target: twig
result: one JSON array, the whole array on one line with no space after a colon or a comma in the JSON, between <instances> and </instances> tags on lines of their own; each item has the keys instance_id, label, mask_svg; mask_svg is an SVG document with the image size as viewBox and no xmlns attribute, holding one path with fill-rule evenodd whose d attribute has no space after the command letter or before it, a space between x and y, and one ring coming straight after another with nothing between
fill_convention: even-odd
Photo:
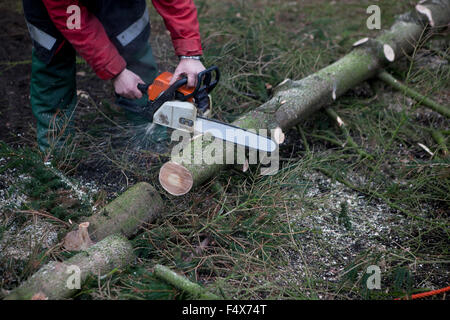
<instances>
[{"instance_id":1,"label":"twig","mask_svg":"<svg viewBox=\"0 0 450 320\"><path fill-rule=\"evenodd\" d=\"M450 108L446 106L439 104L416 91L408 87L400 82L388 73L385 71L383 71L378 74L378 78L391 86L397 90L402 92L406 95L417 101L419 103L426 106L450 119Z\"/></svg>"},{"instance_id":2,"label":"twig","mask_svg":"<svg viewBox=\"0 0 450 320\"><path fill-rule=\"evenodd\" d=\"M51 214L34 210L19 210L15 212L21 213L25 213L34 215L38 215L43 216L61 223L65 225L66 227L70 227L70 224L51 215Z\"/></svg>"},{"instance_id":3,"label":"twig","mask_svg":"<svg viewBox=\"0 0 450 320\"><path fill-rule=\"evenodd\" d=\"M427 49L441 57L449 61L450 61L450 55L449 55L445 52L435 48L433 48L429 45L425 45L426 49Z\"/></svg>"}]
</instances>

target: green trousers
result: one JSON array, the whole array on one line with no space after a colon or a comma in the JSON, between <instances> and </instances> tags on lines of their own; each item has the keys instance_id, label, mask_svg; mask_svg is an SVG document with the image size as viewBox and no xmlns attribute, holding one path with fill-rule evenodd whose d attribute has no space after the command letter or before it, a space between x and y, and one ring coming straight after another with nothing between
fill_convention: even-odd
<instances>
[{"instance_id":1,"label":"green trousers","mask_svg":"<svg viewBox=\"0 0 450 320\"><path fill-rule=\"evenodd\" d=\"M65 142L69 139L73 131L72 126L77 101L76 86L76 52L70 44L65 44L61 50L54 56L50 63L46 64L37 58L33 50L32 57L32 67L30 91L30 100L33 113L37 120L37 140L40 150L45 152L56 147L63 147ZM151 47L149 44L129 58L125 57L127 68L137 74L147 83L152 83L158 74L157 65L153 56ZM138 105L146 105L148 97L144 95L141 99L131 100L121 97L117 98L116 103L120 105L125 102L131 102ZM135 125L147 122L136 114L126 111L126 116ZM155 131L155 135L163 137L165 127Z\"/></svg>"}]
</instances>

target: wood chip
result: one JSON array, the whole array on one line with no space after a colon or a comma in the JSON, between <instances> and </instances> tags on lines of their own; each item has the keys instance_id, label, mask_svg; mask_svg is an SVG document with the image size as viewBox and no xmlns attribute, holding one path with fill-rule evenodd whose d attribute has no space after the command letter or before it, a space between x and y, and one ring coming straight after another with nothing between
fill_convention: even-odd
<instances>
[{"instance_id":1,"label":"wood chip","mask_svg":"<svg viewBox=\"0 0 450 320\"><path fill-rule=\"evenodd\" d=\"M383 48L384 54L387 60L391 62L393 62L395 59L395 53L393 49L390 45L386 44L384 44Z\"/></svg>"},{"instance_id":2,"label":"wood chip","mask_svg":"<svg viewBox=\"0 0 450 320\"><path fill-rule=\"evenodd\" d=\"M433 19L431 10L424 6L420 4L419 4L417 5L416 6L416 10L420 13L424 15L428 18L430 25L430 26L434 27L435 25L434 19Z\"/></svg>"},{"instance_id":3,"label":"wood chip","mask_svg":"<svg viewBox=\"0 0 450 320\"><path fill-rule=\"evenodd\" d=\"M363 38L359 40L354 43L353 42L353 47L356 47L361 45L369 41L369 38L367 37L365 38Z\"/></svg>"},{"instance_id":4,"label":"wood chip","mask_svg":"<svg viewBox=\"0 0 450 320\"><path fill-rule=\"evenodd\" d=\"M89 222L84 222L79 224L78 230L69 232L65 237L63 241L63 245L66 250L71 251L78 251L85 250L94 244L90 238L88 231Z\"/></svg>"}]
</instances>

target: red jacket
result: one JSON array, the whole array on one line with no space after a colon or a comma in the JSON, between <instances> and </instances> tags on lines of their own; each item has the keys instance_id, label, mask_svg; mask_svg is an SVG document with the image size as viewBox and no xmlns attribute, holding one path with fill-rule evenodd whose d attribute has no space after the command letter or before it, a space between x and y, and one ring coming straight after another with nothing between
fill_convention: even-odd
<instances>
[{"instance_id":1,"label":"red jacket","mask_svg":"<svg viewBox=\"0 0 450 320\"><path fill-rule=\"evenodd\" d=\"M101 79L106 80L111 79L121 72L126 66L126 62L109 38L99 20L91 13L77 0L42 0L48 12L51 19L56 27L75 49L90 65ZM152 0L154 6L158 12L163 18L166 26L170 32L176 55L202 55L202 49L200 40L199 27L196 8L192 0ZM81 29L67 29L67 20L72 13L67 13L67 8L71 5L77 5L81 11Z\"/></svg>"}]
</instances>

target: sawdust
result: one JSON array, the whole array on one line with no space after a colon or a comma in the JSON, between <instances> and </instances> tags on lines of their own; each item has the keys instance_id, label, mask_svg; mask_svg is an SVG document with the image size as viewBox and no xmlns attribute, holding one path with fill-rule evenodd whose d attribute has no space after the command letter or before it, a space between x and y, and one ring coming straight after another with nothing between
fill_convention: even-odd
<instances>
[{"instance_id":1,"label":"sawdust","mask_svg":"<svg viewBox=\"0 0 450 320\"><path fill-rule=\"evenodd\" d=\"M292 250L284 253L286 266L280 268L280 272L284 276L277 279L282 283L287 281L296 283L300 286L304 284L304 279L310 278L319 279L325 283L329 282L336 283L341 280L348 265L364 252L368 252L372 255L379 253L383 254L389 248L401 246L408 238L400 235L395 230L399 228L408 229L412 227L412 221L376 199L370 199L338 182L335 182L318 172L310 172L301 178L306 179L310 186L305 195L305 202L303 206L290 211L286 213L293 229L306 231L295 237L296 246L298 251ZM342 206L346 207L349 224L345 225L338 220L342 210ZM384 266L380 265L382 272Z\"/></svg>"}]
</instances>

